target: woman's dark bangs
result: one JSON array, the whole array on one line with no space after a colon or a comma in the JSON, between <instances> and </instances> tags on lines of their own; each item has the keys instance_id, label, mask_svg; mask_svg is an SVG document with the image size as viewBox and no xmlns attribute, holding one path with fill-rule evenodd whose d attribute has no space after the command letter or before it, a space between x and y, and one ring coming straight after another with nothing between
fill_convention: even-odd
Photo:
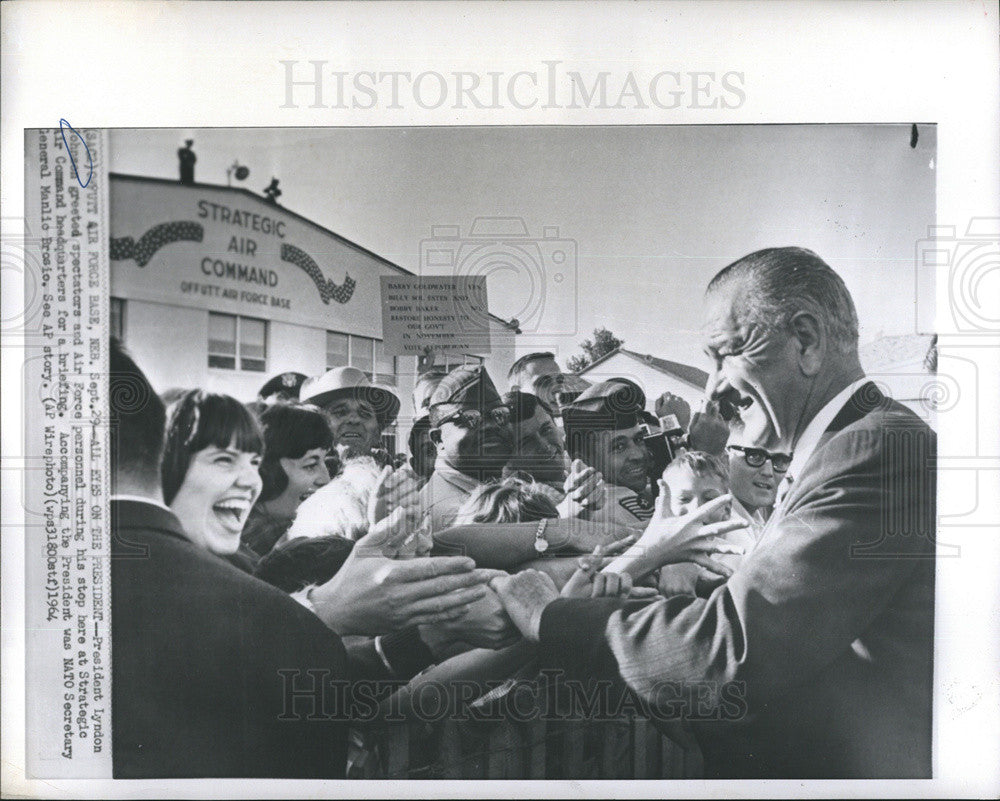
<instances>
[{"instance_id":1,"label":"woman's dark bangs","mask_svg":"<svg viewBox=\"0 0 1000 801\"><path fill-rule=\"evenodd\" d=\"M238 451L263 455L264 451L264 439L259 424L249 410L241 403L230 396L218 394L205 394L198 406L198 418L194 435L188 445L189 452L195 453L211 446L223 449L234 447Z\"/></svg>"}]
</instances>

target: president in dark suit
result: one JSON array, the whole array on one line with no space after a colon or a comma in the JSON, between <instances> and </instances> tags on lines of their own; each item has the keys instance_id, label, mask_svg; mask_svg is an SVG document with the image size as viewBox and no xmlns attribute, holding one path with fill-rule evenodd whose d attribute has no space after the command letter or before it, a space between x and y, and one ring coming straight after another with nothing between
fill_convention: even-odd
<instances>
[{"instance_id":1,"label":"president in dark suit","mask_svg":"<svg viewBox=\"0 0 1000 801\"><path fill-rule=\"evenodd\" d=\"M793 453L788 486L758 543L729 580L705 599L682 594L642 605L613 599L556 599L543 576L528 572L492 581L514 621L527 637L539 640L542 667L560 668L570 677L604 676L624 680L654 715L682 712L701 745L709 778L918 778L931 776L935 489L933 432L913 412L886 398L864 376L857 355L858 327L855 306L841 278L815 254L797 247L758 251L721 270L707 289L707 350L716 365L707 390L728 416L740 415L748 441L774 452ZM629 557L608 568L643 573L658 541L694 521L657 515Z\"/></svg>"}]
</instances>

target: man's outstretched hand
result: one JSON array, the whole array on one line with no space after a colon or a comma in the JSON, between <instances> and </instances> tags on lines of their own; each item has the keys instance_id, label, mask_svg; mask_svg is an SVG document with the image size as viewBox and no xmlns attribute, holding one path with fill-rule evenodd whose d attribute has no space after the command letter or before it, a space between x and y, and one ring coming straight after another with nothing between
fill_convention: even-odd
<instances>
[{"instance_id":1,"label":"man's outstretched hand","mask_svg":"<svg viewBox=\"0 0 1000 801\"><path fill-rule=\"evenodd\" d=\"M489 591L485 583L499 571L476 569L473 559L466 557L427 557L396 561L381 554L383 532L373 532L357 542L351 554L333 578L310 592L309 599L315 612L328 626L339 634L377 635L416 625L435 624L454 620L466 614L471 605L485 597Z\"/></svg>"},{"instance_id":2,"label":"man's outstretched hand","mask_svg":"<svg viewBox=\"0 0 1000 801\"><path fill-rule=\"evenodd\" d=\"M546 574L533 569L528 569L512 575L503 575L493 578L490 582L490 586L498 595L512 621L524 637L533 642L538 642L542 612L550 602L561 597L552 578Z\"/></svg>"}]
</instances>

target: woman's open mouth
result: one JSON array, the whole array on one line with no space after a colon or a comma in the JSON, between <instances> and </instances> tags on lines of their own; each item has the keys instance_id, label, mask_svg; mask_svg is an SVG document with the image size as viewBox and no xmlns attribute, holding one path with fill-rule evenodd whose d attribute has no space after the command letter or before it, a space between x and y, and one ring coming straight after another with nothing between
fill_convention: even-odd
<instances>
[{"instance_id":1,"label":"woman's open mouth","mask_svg":"<svg viewBox=\"0 0 1000 801\"><path fill-rule=\"evenodd\" d=\"M213 511L225 527L230 530L241 531L248 515L251 505L250 500L231 498L219 502L212 507Z\"/></svg>"}]
</instances>

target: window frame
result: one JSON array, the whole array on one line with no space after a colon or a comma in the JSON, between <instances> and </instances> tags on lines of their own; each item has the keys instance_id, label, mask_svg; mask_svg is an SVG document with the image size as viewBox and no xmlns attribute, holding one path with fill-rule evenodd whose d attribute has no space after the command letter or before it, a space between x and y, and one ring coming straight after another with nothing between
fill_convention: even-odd
<instances>
[{"instance_id":1,"label":"window frame","mask_svg":"<svg viewBox=\"0 0 1000 801\"><path fill-rule=\"evenodd\" d=\"M209 328L207 340L207 361L209 369L246 373L266 373L268 369L269 336L270 332L269 321L263 318L213 311L209 311ZM213 316L220 318L226 318L235 322L233 343L234 349L232 354L211 351L211 321ZM242 347L243 320L263 324L263 342L262 347L263 353L261 358L244 356ZM232 359L234 365L212 364L213 357L218 358ZM258 369L245 367L245 362L249 360L260 363L262 367Z\"/></svg>"}]
</instances>

